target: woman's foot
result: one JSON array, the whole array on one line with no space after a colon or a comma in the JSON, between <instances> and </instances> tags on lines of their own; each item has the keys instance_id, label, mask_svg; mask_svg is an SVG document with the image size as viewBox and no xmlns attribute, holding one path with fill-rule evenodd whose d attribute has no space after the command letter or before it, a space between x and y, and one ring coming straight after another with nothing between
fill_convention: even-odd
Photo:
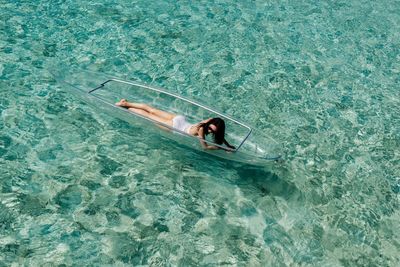
<instances>
[{"instance_id":1,"label":"woman's foot","mask_svg":"<svg viewBox=\"0 0 400 267\"><path fill-rule=\"evenodd\" d=\"M128 107L128 101L126 99L122 99L118 102L114 104L117 106L124 107Z\"/></svg>"}]
</instances>

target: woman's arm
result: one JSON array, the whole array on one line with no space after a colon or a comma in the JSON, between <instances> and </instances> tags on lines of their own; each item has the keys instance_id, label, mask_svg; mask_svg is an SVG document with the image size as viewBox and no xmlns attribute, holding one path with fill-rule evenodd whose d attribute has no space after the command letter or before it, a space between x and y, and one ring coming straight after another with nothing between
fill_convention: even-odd
<instances>
[{"instance_id":1,"label":"woman's arm","mask_svg":"<svg viewBox=\"0 0 400 267\"><path fill-rule=\"evenodd\" d=\"M230 145L226 140L224 140L224 144L228 146L228 148L213 146L215 145L209 145L205 140L204 128L200 128L198 132L198 135L200 139L200 143L201 143L203 149L214 150L222 149L226 151L231 151L235 149L235 147Z\"/></svg>"},{"instance_id":2,"label":"woman's arm","mask_svg":"<svg viewBox=\"0 0 400 267\"><path fill-rule=\"evenodd\" d=\"M205 138L204 129L202 128L200 128L198 132L198 135L200 139L200 143L201 143L203 149L215 150L220 149L219 147L212 145L207 144L206 140L205 142Z\"/></svg>"},{"instance_id":3,"label":"woman's arm","mask_svg":"<svg viewBox=\"0 0 400 267\"><path fill-rule=\"evenodd\" d=\"M208 119L206 119L200 122L199 124L204 124L210 121L212 119L210 118Z\"/></svg>"}]
</instances>

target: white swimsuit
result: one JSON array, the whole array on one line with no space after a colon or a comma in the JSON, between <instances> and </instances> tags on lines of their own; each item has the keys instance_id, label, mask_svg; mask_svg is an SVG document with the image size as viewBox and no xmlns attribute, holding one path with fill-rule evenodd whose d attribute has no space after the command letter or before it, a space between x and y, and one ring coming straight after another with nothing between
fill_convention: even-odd
<instances>
[{"instance_id":1,"label":"white swimsuit","mask_svg":"<svg viewBox=\"0 0 400 267\"><path fill-rule=\"evenodd\" d=\"M173 128L175 128L179 130L184 132L189 133L189 131L192 126L193 125L187 122L185 117L181 115L178 115L174 117L172 121L173 123Z\"/></svg>"}]
</instances>

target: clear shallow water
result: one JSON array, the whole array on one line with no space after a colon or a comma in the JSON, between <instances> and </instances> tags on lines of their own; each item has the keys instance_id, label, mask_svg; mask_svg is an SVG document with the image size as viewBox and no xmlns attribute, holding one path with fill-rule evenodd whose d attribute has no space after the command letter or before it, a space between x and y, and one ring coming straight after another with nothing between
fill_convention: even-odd
<instances>
[{"instance_id":1,"label":"clear shallow water","mask_svg":"<svg viewBox=\"0 0 400 267\"><path fill-rule=\"evenodd\" d=\"M82 3L73 2L4 1L0 1L0 180L0 261L2 265L69 265L236 266L397 266L399 259L400 125L399 99L400 45L400 6L398 1L369 2L353 1L318 2L306 1L267 3L263 1L200 1L196 3L169 1L110 1ZM128 125L79 102L53 80L47 69L54 62L64 62L66 66L87 66L103 71L126 74L128 78L168 88L183 95L199 98L264 130L287 147L287 160L284 164L257 169L216 160L150 135L134 125Z\"/></svg>"}]
</instances>

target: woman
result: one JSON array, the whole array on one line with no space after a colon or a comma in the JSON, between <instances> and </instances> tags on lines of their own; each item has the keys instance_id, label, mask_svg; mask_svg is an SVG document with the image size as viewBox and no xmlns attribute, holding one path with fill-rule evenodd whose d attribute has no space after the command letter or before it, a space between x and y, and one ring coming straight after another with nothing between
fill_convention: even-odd
<instances>
[{"instance_id":1,"label":"woman","mask_svg":"<svg viewBox=\"0 0 400 267\"><path fill-rule=\"evenodd\" d=\"M121 99L116 105L127 109L133 112L153 120L170 126L174 128L187 133L191 135L200 137L201 146L205 149L214 149L212 150L220 149L220 147L215 146L207 144L208 143L204 141L206 136L211 133L213 136L214 142L219 145L225 145L228 147L222 149L228 150L232 150L236 148L231 145L226 141L224 137L225 133L225 122L220 118L212 118L205 120L193 125L187 122L184 116L174 114L160 110L154 108L148 105L140 103L135 103L129 102L125 99Z\"/></svg>"}]
</instances>

